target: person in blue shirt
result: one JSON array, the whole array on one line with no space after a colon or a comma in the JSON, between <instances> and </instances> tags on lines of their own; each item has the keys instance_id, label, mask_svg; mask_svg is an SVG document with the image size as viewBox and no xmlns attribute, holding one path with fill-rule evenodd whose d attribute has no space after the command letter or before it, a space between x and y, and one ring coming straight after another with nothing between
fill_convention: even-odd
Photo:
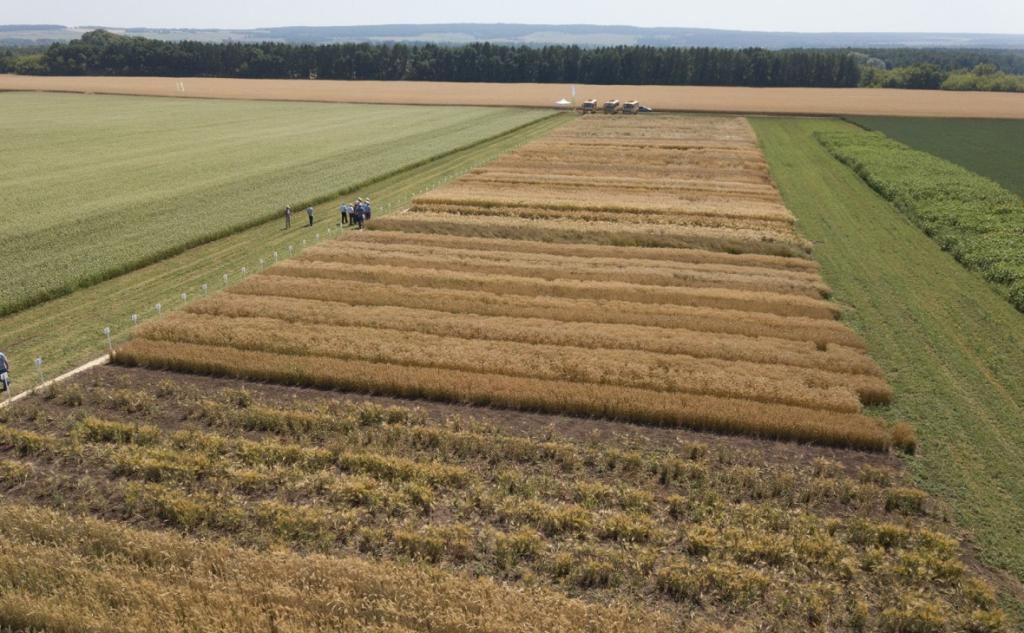
<instances>
[{"instance_id":1,"label":"person in blue shirt","mask_svg":"<svg viewBox=\"0 0 1024 633\"><path fill-rule=\"evenodd\" d=\"M308 206L306 210L309 220L309 225L311 228L314 224L314 210L312 206Z\"/></svg>"}]
</instances>

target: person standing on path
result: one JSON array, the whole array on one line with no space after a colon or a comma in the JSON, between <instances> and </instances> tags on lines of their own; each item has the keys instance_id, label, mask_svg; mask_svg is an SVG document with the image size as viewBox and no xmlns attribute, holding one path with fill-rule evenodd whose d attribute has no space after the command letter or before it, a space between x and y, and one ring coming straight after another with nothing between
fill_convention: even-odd
<instances>
[{"instance_id":1,"label":"person standing on path","mask_svg":"<svg viewBox=\"0 0 1024 633\"><path fill-rule=\"evenodd\" d=\"M0 352L0 392L6 392L10 389L9 368L9 363L6 355L2 352Z\"/></svg>"},{"instance_id":2,"label":"person standing on path","mask_svg":"<svg viewBox=\"0 0 1024 633\"><path fill-rule=\"evenodd\" d=\"M309 220L309 225L311 228L314 224L314 210L312 206L308 206L306 210Z\"/></svg>"},{"instance_id":3,"label":"person standing on path","mask_svg":"<svg viewBox=\"0 0 1024 633\"><path fill-rule=\"evenodd\" d=\"M285 228L286 230L290 228L292 215L292 210L290 206L286 206L284 211L285 223Z\"/></svg>"},{"instance_id":4,"label":"person standing on path","mask_svg":"<svg viewBox=\"0 0 1024 633\"><path fill-rule=\"evenodd\" d=\"M339 226L343 226L349 224L349 216L347 204L344 202L342 202L339 207L340 217L340 221Z\"/></svg>"}]
</instances>

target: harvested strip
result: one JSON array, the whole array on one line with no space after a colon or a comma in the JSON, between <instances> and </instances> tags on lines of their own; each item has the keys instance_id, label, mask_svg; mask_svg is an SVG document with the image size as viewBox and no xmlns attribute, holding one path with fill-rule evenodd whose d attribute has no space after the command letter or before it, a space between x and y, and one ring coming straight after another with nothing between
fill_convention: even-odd
<instances>
[{"instance_id":1,"label":"harvested strip","mask_svg":"<svg viewBox=\"0 0 1024 633\"><path fill-rule=\"evenodd\" d=\"M370 226L374 229L492 238L496 237L537 241L602 244L618 246L636 246L682 248L693 248L728 252L795 257L808 257L811 249L810 244L794 235L764 230L750 230L679 226L641 225L626 223L574 221L570 220L530 220L511 218L461 216L453 214L405 213L386 217Z\"/></svg>"},{"instance_id":2,"label":"harvested strip","mask_svg":"<svg viewBox=\"0 0 1024 633\"><path fill-rule=\"evenodd\" d=\"M583 257L599 257L619 260L629 264L636 260L655 260L663 262L691 263L766 268L818 274L821 266L812 259L748 254L734 254L695 249L613 246L585 244L552 243L540 241L493 239L380 230L351 233L342 243L347 245L356 242L374 242L386 247L402 244L435 246L439 248L454 248L468 250L494 252L539 253Z\"/></svg>"},{"instance_id":3,"label":"harvested strip","mask_svg":"<svg viewBox=\"0 0 1024 633\"><path fill-rule=\"evenodd\" d=\"M228 292L189 305L183 309L189 313L228 317L265 317L296 323L311 323L389 329L474 339L499 340L577 347L584 349L625 349L776 365L782 365L880 377L882 372L865 353L834 345L821 351L811 342L796 342L783 339L764 339L644 326L554 321L545 319L490 316L388 306L372 306L275 296L240 295ZM885 383L879 380L875 385L885 389Z\"/></svg>"},{"instance_id":4,"label":"harvested strip","mask_svg":"<svg viewBox=\"0 0 1024 633\"><path fill-rule=\"evenodd\" d=\"M891 437L876 419L857 414L843 414L742 400L698 396L614 386L487 375L468 372L326 358L290 356L217 347L136 339L121 347L114 358L120 364L271 381L280 383L464 403L532 411L597 417L643 424L684 428L883 452L891 446Z\"/></svg>"},{"instance_id":5,"label":"harvested strip","mask_svg":"<svg viewBox=\"0 0 1024 633\"><path fill-rule=\"evenodd\" d=\"M815 344L820 350L840 346L862 351L866 345L853 331L838 321L793 317L781 317L769 314L695 307L519 295L506 295L477 291L434 289L343 280L285 277L266 274L247 279L231 288L229 292L248 295L305 298L383 306L389 305L482 315L542 318L570 323L579 322L644 325L665 328L680 328L702 332L733 334L757 338L778 338Z\"/></svg>"},{"instance_id":6,"label":"harvested strip","mask_svg":"<svg viewBox=\"0 0 1024 633\"><path fill-rule=\"evenodd\" d=\"M384 361L405 366L435 367L491 374L629 386L647 389L740 398L851 413L860 411L860 403L851 382L879 382L877 378L782 366L727 361L627 350L587 350L560 346L462 338L370 328L317 325L295 327L289 322L266 318L243 318L225 319L195 314L175 315L140 328L138 337L291 354L323 356L348 360Z\"/></svg>"},{"instance_id":7,"label":"harvested strip","mask_svg":"<svg viewBox=\"0 0 1024 633\"><path fill-rule=\"evenodd\" d=\"M830 290L822 285L773 276L771 271L735 272L726 273L711 271L624 267L621 262L602 266L596 262L584 260L582 264L555 257L531 261L521 258L487 261L486 257L463 257L438 255L401 253L381 253L371 250L358 248L343 250L336 247L311 248L300 255L297 261L342 262L357 262L363 266L373 265L518 276L549 280L610 281L649 286L704 288L720 288L790 294L816 298L825 298Z\"/></svg>"},{"instance_id":8,"label":"harvested strip","mask_svg":"<svg viewBox=\"0 0 1024 633\"><path fill-rule=\"evenodd\" d=\"M768 313L783 316L800 316L821 319L836 319L840 313L835 305L823 300L799 296L710 288L672 288L612 282L582 281L550 281L510 275L459 273L411 268L290 260L266 270L267 275L292 277L359 280L380 283L462 290L473 290L506 294L550 296L570 298L603 299L656 304L685 305Z\"/></svg>"}]
</instances>

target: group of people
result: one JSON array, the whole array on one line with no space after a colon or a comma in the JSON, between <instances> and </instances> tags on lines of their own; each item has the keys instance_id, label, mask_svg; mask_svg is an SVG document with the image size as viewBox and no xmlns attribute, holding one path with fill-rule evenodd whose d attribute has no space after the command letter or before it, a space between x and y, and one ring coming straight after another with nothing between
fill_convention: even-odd
<instances>
[{"instance_id":1,"label":"group of people","mask_svg":"<svg viewBox=\"0 0 1024 633\"><path fill-rule=\"evenodd\" d=\"M369 220L372 214L371 201L368 199L358 198L354 203L342 203L339 208L340 214L340 219L339 226L346 225L358 226L359 230L363 228L365 222ZM285 223L285 229L290 229L293 212L290 205L285 207L284 213ZM305 209L308 219L308 226L312 227L315 222L314 208L310 206Z\"/></svg>"}]
</instances>

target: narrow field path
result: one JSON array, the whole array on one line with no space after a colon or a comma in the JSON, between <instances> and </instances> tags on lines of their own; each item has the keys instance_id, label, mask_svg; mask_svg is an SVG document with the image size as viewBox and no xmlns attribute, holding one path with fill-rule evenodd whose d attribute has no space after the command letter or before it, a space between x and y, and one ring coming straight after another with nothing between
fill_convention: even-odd
<instances>
[{"instance_id":1,"label":"narrow field path","mask_svg":"<svg viewBox=\"0 0 1024 633\"><path fill-rule=\"evenodd\" d=\"M219 240L189 250L179 255L66 296L0 319L0 347L11 360L16 393L36 386L33 360L41 356L47 376L62 373L105 352L108 344L102 330L111 327L113 344L126 340L132 325L131 315L137 314L141 322L157 315L156 304L160 304L160 313L164 314L203 294L202 284L207 284L206 293L212 293L241 280L249 273L258 272L261 258L270 266L275 250L281 259L288 257L290 245L294 254L319 241L337 236L339 229L338 199L316 206L316 223L313 228L305 228L306 215L297 209L291 230L283 231L283 220L274 220ZM444 180L458 176L528 141L543 135L573 118L568 114L545 119L382 180L346 198L365 195L373 200L375 216L405 207L410 199Z\"/></svg>"},{"instance_id":2,"label":"narrow field path","mask_svg":"<svg viewBox=\"0 0 1024 633\"><path fill-rule=\"evenodd\" d=\"M815 255L837 300L851 307L845 319L865 337L870 354L882 367L895 392L894 404L878 413L889 419L908 419L917 427L920 451L908 461L921 487L949 501L960 524L974 532L983 560L1009 571L1017 580L1009 585L1011 592L1024 578L1024 421L1024 317L977 275L967 271L865 184L852 171L830 157L811 135L818 129L841 129L848 124L836 120L752 119L786 204L797 215L799 232L815 242ZM1019 617L1024 611L1019 603L1013 607Z\"/></svg>"}]
</instances>

